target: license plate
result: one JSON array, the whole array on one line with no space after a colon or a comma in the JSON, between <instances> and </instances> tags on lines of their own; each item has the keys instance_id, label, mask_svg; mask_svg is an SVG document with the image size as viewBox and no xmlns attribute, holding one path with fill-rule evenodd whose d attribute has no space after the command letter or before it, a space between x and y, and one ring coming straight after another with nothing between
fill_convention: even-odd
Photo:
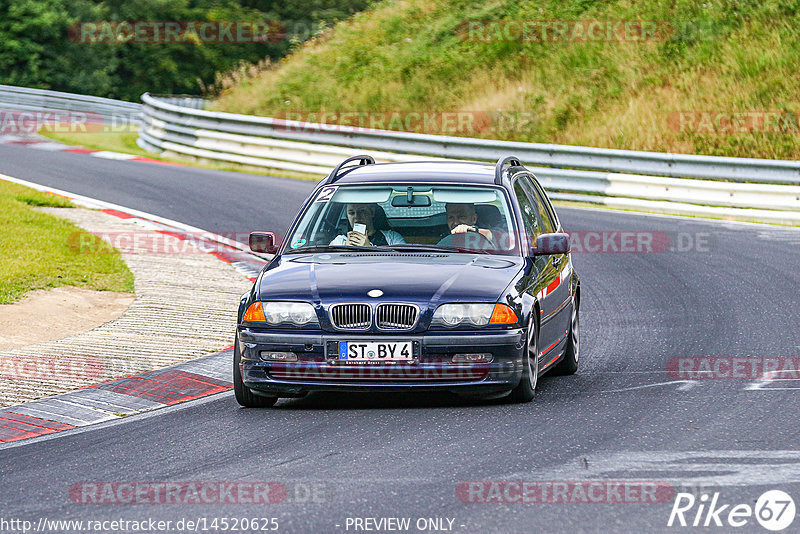
<instances>
[{"instance_id":1,"label":"license plate","mask_svg":"<svg viewBox=\"0 0 800 534\"><path fill-rule=\"evenodd\" d=\"M339 343L339 360L345 362L370 363L409 361L414 360L413 349L413 345L411 341L387 342L368 342L364 341L352 342L347 342L343 341Z\"/></svg>"}]
</instances>

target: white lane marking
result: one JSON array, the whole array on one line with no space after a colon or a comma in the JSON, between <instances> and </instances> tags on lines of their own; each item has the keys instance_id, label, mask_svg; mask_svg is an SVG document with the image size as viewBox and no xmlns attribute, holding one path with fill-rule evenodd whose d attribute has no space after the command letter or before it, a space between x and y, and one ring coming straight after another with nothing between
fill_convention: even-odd
<instances>
[{"instance_id":1,"label":"white lane marking","mask_svg":"<svg viewBox=\"0 0 800 534\"><path fill-rule=\"evenodd\" d=\"M135 155L106 151L98 151L89 153L90 156L95 157L106 159L117 160L128 160L139 157Z\"/></svg>"},{"instance_id":2,"label":"white lane marking","mask_svg":"<svg viewBox=\"0 0 800 534\"><path fill-rule=\"evenodd\" d=\"M37 134L24 136L16 135L0 135L0 144L15 144L26 147L52 151L59 151L81 147L66 144L50 140Z\"/></svg>"},{"instance_id":3,"label":"white lane marking","mask_svg":"<svg viewBox=\"0 0 800 534\"><path fill-rule=\"evenodd\" d=\"M730 228L734 230L740 230L737 226L760 227L776 230L790 230L794 227L773 224L741 221L732 221L683 215L674 215L657 213L639 212L606 207L606 208L583 206L578 206L566 204L559 204L558 199L551 199L556 206L560 209L590 211L595 211L613 215L613 212L623 212L627 215L635 215L645 217L654 218L677 219L686 222L696 222L700 224L712 223Z\"/></svg>"},{"instance_id":4,"label":"white lane marking","mask_svg":"<svg viewBox=\"0 0 800 534\"><path fill-rule=\"evenodd\" d=\"M743 389L746 391L784 391L795 390L800 391L800 386L796 387L768 387L778 382L788 382L790 385L794 381L800 381L800 377L797 376L800 370L796 369L783 369L770 371L763 374L756 380L747 384ZM786 378L781 376L784 374L789 374L794 376Z\"/></svg>"},{"instance_id":5,"label":"white lane marking","mask_svg":"<svg viewBox=\"0 0 800 534\"><path fill-rule=\"evenodd\" d=\"M788 378L784 379L765 379L752 382L745 386L744 391L800 391L800 386L796 387L768 387L777 382L786 381L796 381L800 379L796 378Z\"/></svg>"},{"instance_id":6,"label":"white lane marking","mask_svg":"<svg viewBox=\"0 0 800 534\"><path fill-rule=\"evenodd\" d=\"M26 146L40 150L57 151L62 151L73 148L77 148L77 147L60 143L54 142L37 142Z\"/></svg>"},{"instance_id":7,"label":"white lane marking","mask_svg":"<svg viewBox=\"0 0 800 534\"><path fill-rule=\"evenodd\" d=\"M696 451L606 451L576 457L562 465L521 473L504 474L502 480L524 479L549 480L590 480L595 479L664 481L673 484L695 485L701 482L722 486L779 485L800 482L800 451L790 450L720 450Z\"/></svg>"},{"instance_id":8,"label":"white lane marking","mask_svg":"<svg viewBox=\"0 0 800 534\"><path fill-rule=\"evenodd\" d=\"M658 371L593 371L593 374L618 374L622 375L629 374L633 375L640 374L648 374L663 375L666 373L662 370Z\"/></svg>"},{"instance_id":9,"label":"white lane marking","mask_svg":"<svg viewBox=\"0 0 800 534\"><path fill-rule=\"evenodd\" d=\"M22 141L28 141L32 138L23 136L15 135L0 135L0 143L6 144L11 143Z\"/></svg>"},{"instance_id":10,"label":"white lane marking","mask_svg":"<svg viewBox=\"0 0 800 534\"><path fill-rule=\"evenodd\" d=\"M601 390L594 393L610 393L631 391L653 387L676 384L682 384L678 389L681 390L686 390L695 386L696 382L689 380L677 380L673 381L663 382L658 383L641 385L609 390Z\"/></svg>"},{"instance_id":11,"label":"white lane marking","mask_svg":"<svg viewBox=\"0 0 800 534\"><path fill-rule=\"evenodd\" d=\"M24 146L40 150L55 151L68 151L72 149L82 149L80 153L99 158L122 161L136 159L142 157L138 155L109 151L86 149L81 146L64 144L59 142L34 137L0 136L0 144L11 144L24 142Z\"/></svg>"}]
</instances>

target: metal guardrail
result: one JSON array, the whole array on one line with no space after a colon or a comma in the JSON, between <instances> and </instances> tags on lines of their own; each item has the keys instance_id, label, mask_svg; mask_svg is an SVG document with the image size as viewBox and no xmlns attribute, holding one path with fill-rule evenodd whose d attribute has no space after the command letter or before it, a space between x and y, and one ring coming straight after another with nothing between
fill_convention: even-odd
<instances>
[{"instance_id":1,"label":"metal guardrail","mask_svg":"<svg viewBox=\"0 0 800 534\"><path fill-rule=\"evenodd\" d=\"M502 155L514 153L533 171L554 198L639 210L690 215L725 217L800 225L800 161L789 161L654 153L571 146L512 142L343 127L203 110L204 101L199 97L142 95L144 105L105 98L28 88L0 85L0 111L71 111L96 114L112 125L117 120L141 123L139 145L153 152L168 152L204 159L236 163L257 168L324 176L343 159L367 148L378 162L396 162L443 158L494 161Z\"/></svg>"},{"instance_id":2,"label":"metal guardrail","mask_svg":"<svg viewBox=\"0 0 800 534\"><path fill-rule=\"evenodd\" d=\"M159 101L185 108L198 109L203 109L206 102L204 98L195 96L183 95L149 95L154 98L155 98Z\"/></svg>"},{"instance_id":3,"label":"metal guardrail","mask_svg":"<svg viewBox=\"0 0 800 534\"><path fill-rule=\"evenodd\" d=\"M388 151L460 159L496 160L501 154L514 153L526 161L554 167L573 168L677 177L685 177L800 185L800 161L790 161L659 153L547 144L525 143L354 128L349 133L346 127L325 125L254 116L198 110L190 111L145 93L142 98L147 116L162 119L165 123L230 133Z\"/></svg>"},{"instance_id":4,"label":"metal guardrail","mask_svg":"<svg viewBox=\"0 0 800 534\"><path fill-rule=\"evenodd\" d=\"M493 161L510 153L519 157L537 176L553 198L587 202L621 208L676 214L733 218L800 225L800 161L790 161L658 153L571 146L512 142L343 127L211 111L185 107L146 93L143 97L144 126L140 131L139 145L151 151L164 151L204 159L236 163L260 168L324 176L343 158L367 149L378 163L442 158Z\"/></svg>"},{"instance_id":5,"label":"metal guardrail","mask_svg":"<svg viewBox=\"0 0 800 534\"><path fill-rule=\"evenodd\" d=\"M142 115L142 104L92 96L81 95L56 91L37 89L4 85L0 85L0 110L7 112L23 111L38 112L46 112L65 111L98 115L105 122L112 125L123 124L140 124Z\"/></svg>"}]
</instances>

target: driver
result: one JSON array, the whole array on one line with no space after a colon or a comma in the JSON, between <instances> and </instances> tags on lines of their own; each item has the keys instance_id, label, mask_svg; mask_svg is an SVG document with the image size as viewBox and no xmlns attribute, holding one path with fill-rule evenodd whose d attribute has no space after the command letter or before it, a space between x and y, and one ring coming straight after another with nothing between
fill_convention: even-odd
<instances>
[{"instance_id":1,"label":"driver","mask_svg":"<svg viewBox=\"0 0 800 534\"><path fill-rule=\"evenodd\" d=\"M378 207L374 204L348 204L346 207L346 213L350 229L350 231L345 235L340 234L330 242L330 245L340 245L363 246L404 244L405 240L399 233L389 229L379 229L375 227L375 217ZM366 226L366 235L353 230L354 225L359 223Z\"/></svg>"},{"instance_id":2,"label":"driver","mask_svg":"<svg viewBox=\"0 0 800 534\"><path fill-rule=\"evenodd\" d=\"M447 224L452 234L464 233L470 231L476 231L494 243L492 230L486 229L482 229L475 226L478 218L474 205L469 203L447 203L445 206L447 217Z\"/></svg>"}]
</instances>

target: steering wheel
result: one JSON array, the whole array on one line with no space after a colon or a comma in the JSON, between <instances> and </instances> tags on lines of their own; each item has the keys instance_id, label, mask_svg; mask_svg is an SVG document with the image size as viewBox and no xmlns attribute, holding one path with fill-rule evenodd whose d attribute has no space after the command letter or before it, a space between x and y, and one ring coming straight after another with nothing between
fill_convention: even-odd
<instances>
[{"instance_id":1,"label":"steering wheel","mask_svg":"<svg viewBox=\"0 0 800 534\"><path fill-rule=\"evenodd\" d=\"M326 245L338 235L342 233L338 227L338 226L326 220L323 220L316 234L314 242L308 244L313 245Z\"/></svg>"},{"instance_id":2,"label":"steering wheel","mask_svg":"<svg viewBox=\"0 0 800 534\"><path fill-rule=\"evenodd\" d=\"M450 234L441 239L436 245L471 250L486 250L495 248L491 240L479 232L472 230L468 230L467 232L461 233Z\"/></svg>"}]
</instances>

